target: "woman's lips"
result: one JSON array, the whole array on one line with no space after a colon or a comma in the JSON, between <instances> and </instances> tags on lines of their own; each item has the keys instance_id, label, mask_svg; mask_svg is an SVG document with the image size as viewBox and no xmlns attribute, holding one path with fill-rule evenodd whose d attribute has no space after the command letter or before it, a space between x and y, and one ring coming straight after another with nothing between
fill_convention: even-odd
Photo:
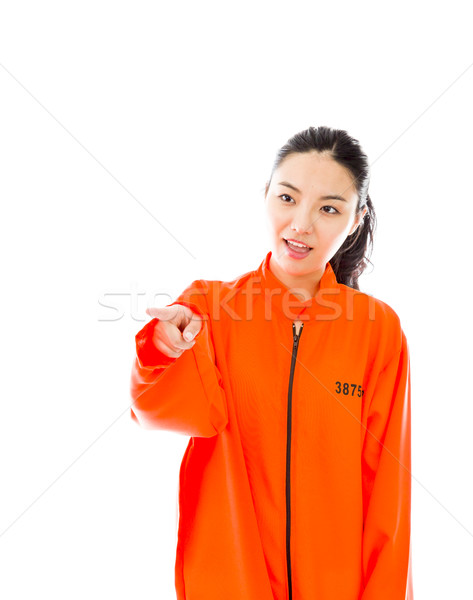
<instances>
[{"instance_id":1,"label":"woman's lips","mask_svg":"<svg viewBox=\"0 0 473 600\"><path fill-rule=\"evenodd\" d=\"M304 248L293 246L286 240L284 239L287 248L288 254L291 258L300 259L305 258L309 254L312 249L308 247Z\"/></svg>"}]
</instances>

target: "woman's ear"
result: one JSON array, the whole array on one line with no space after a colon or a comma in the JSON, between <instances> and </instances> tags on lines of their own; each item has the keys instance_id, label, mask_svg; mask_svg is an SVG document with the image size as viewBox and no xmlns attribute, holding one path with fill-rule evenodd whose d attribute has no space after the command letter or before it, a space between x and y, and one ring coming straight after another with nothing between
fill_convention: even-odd
<instances>
[{"instance_id":1,"label":"woman's ear","mask_svg":"<svg viewBox=\"0 0 473 600\"><path fill-rule=\"evenodd\" d=\"M269 186L270 184L268 180L265 185L264 192L264 194L263 199L266 200L267 195L269 188Z\"/></svg>"},{"instance_id":2,"label":"woman's ear","mask_svg":"<svg viewBox=\"0 0 473 600\"><path fill-rule=\"evenodd\" d=\"M352 235L357 230L359 226L363 224L363 221L364 217L368 210L366 206L365 206L363 210L356 218L352 229L349 235Z\"/></svg>"}]
</instances>

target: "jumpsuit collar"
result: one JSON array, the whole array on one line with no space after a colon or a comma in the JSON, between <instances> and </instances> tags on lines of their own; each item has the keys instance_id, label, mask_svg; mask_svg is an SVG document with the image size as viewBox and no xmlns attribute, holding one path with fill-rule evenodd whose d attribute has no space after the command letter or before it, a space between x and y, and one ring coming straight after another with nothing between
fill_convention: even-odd
<instances>
[{"instance_id":1,"label":"jumpsuit collar","mask_svg":"<svg viewBox=\"0 0 473 600\"><path fill-rule=\"evenodd\" d=\"M291 320L315 320L317 315L334 315L334 310L337 311L337 305L339 301L341 289L330 262L327 263L319 285L319 289L315 296L303 302L296 296L290 292L288 287L278 279L270 269L270 262L272 251L269 251L257 270L257 274L260 278L264 296L265 310L271 309L271 312L276 311Z\"/></svg>"}]
</instances>

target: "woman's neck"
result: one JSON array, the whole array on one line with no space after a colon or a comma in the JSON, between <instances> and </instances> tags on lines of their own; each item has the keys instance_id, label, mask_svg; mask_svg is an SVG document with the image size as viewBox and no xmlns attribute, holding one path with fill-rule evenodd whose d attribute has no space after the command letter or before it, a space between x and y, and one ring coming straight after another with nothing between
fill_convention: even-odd
<instances>
[{"instance_id":1,"label":"woman's neck","mask_svg":"<svg viewBox=\"0 0 473 600\"><path fill-rule=\"evenodd\" d=\"M279 265L274 261L272 256L271 256L269 265L270 269L278 280L282 282L289 290L303 302L309 300L315 296L319 288L320 278L314 281L314 278L304 277L297 277L289 275L281 269Z\"/></svg>"}]
</instances>

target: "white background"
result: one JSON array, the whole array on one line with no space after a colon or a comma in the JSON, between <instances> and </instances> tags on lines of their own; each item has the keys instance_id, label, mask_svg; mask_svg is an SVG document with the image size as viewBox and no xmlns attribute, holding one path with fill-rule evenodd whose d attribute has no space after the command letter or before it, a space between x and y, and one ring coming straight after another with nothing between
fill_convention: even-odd
<instances>
[{"instance_id":1,"label":"white background","mask_svg":"<svg viewBox=\"0 0 473 600\"><path fill-rule=\"evenodd\" d=\"M195 278L229 280L258 266L268 250L262 195L277 150L295 133L310 126L326 125L346 130L360 141L372 165L370 192L379 220L371 268L360 279L361 289L389 303L399 315L410 346L412 376L412 529L414 590L416 598L473 599L473 494L471 266L473 51L466 3L398 2L394 5L372 2L170 2L26 2L1 2L0 41L1 330L0 507L0 596L6 600L30 598L93 598L174 599L178 471L189 438L164 431L144 431L131 420L129 389L135 335L148 320L145 307L168 304Z\"/></svg>"}]
</instances>

